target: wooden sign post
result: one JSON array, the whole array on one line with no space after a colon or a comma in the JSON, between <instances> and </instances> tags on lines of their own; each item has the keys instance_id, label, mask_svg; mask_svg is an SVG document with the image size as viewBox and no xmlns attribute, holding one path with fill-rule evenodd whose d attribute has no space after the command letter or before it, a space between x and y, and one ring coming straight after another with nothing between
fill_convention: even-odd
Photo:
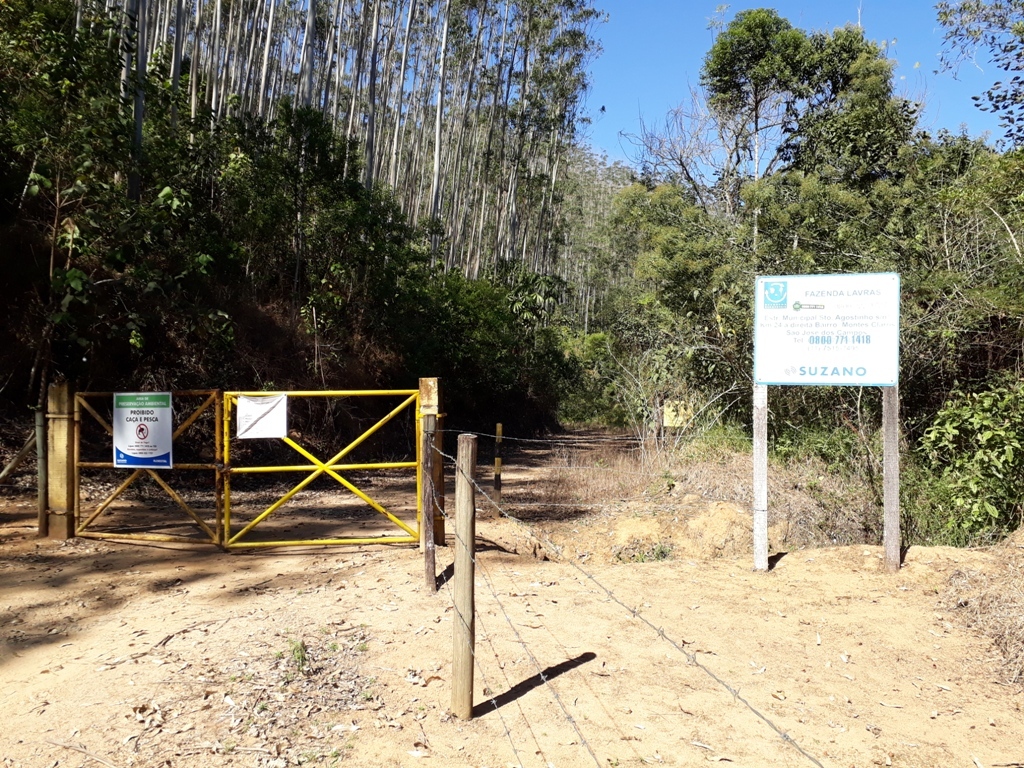
<instances>
[{"instance_id":1,"label":"wooden sign post","mask_svg":"<svg viewBox=\"0 0 1024 768\"><path fill-rule=\"evenodd\" d=\"M753 496L754 554L755 570L767 571L768 567L768 489L767 485L768 473L767 429L767 386L755 384L753 396Z\"/></svg>"},{"instance_id":2,"label":"wooden sign post","mask_svg":"<svg viewBox=\"0 0 1024 768\"><path fill-rule=\"evenodd\" d=\"M884 519L883 537L886 569L890 572L898 572L901 562L900 516L899 415L899 403L898 386L883 387L883 417Z\"/></svg>"}]
</instances>

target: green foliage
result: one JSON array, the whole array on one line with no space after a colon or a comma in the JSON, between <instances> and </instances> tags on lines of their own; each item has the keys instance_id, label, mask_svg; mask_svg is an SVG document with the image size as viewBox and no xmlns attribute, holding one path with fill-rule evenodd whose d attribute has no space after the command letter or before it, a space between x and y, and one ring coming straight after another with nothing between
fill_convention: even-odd
<instances>
[{"instance_id":1,"label":"green foliage","mask_svg":"<svg viewBox=\"0 0 1024 768\"><path fill-rule=\"evenodd\" d=\"M503 282L510 283L507 301L508 306L519 322L527 326L536 326L551 319L560 297L564 293L565 281L553 275L543 275L520 268L509 274Z\"/></svg>"},{"instance_id":2,"label":"green foliage","mask_svg":"<svg viewBox=\"0 0 1024 768\"><path fill-rule=\"evenodd\" d=\"M609 335L605 333L571 336L565 342L566 356L578 364L579 370L574 386L563 400L559 412L560 419L569 423L583 425L605 425L622 427L627 423L627 419L615 397L613 372L614 368L611 352Z\"/></svg>"},{"instance_id":3,"label":"green foliage","mask_svg":"<svg viewBox=\"0 0 1024 768\"><path fill-rule=\"evenodd\" d=\"M730 459L736 454L750 454L752 449L752 441L748 432L742 425L726 422L720 422L714 424L690 440L686 442L682 455L697 461L717 461Z\"/></svg>"},{"instance_id":4,"label":"green foliage","mask_svg":"<svg viewBox=\"0 0 1024 768\"><path fill-rule=\"evenodd\" d=\"M304 673L309 663L308 654L308 649L303 640L293 640L289 639L289 654L293 664L299 672Z\"/></svg>"},{"instance_id":5,"label":"green foliage","mask_svg":"<svg viewBox=\"0 0 1024 768\"><path fill-rule=\"evenodd\" d=\"M1024 472L1024 381L1018 381L975 393L956 392L939 412L921 440L921 448L932 470L942 478L942 487L952 504L947 526L960 530L973 539L988 538L1018 526L1024 513L1024 488L1020 485Z\"/></svg>"},{"instance_id":6,"label":"green foliage","mask_svg":"<svg viewBox=\"0 0 1024 768\"><path fill-rule=\"evenodd\" d=\"M558 403L577 375L573 361L564 354L558 332L535 324L533 317L517 311L517 295L486 280L468 280L457 273L433 274L424 267L402 279L400 300L386 321L387 332L413 375L440 375L445 381L446 410L459 416L462 426L492 427L496 421L524 430L555 426L554 418Z\"/></svg>"},{"instance_id":7,"label":"green foliage","mask_svg":"<svg viewBox=\"0 0 1024 768\"><path fill-rule=\"evenodd\" d=\"M709 90L711 107L728 112L749 112L754 120L774 99L784 100L799 91L803 79L801 70L807 58L808 48L807 36L771 9L761 8L740 11L718 37L704 59L701 82Z\"/></svg>"},{"instance_id":8,"label":"green foliage","mask_svg":"<svg viewBox=\"0 0 1024 768\"><path fill-rule=\"evenodd\" d=\"M892 79L894 63L884 58L876 45L865 40L861 29L847 27L833 31L832 35L818 34L811 36L810 45L812 52L807 64L807 80L811 95L804 110L795 118L783 147L783 154L790 168L817 174L855 188L863 188L879 180L891 178L906 167L900 160L913 135L916 111L911 102L894 96Z\"/></svg>"},{"instance_id":9,"label":"green foliage","mask_svg":"<svg viewBox=\"0 0 1024 768\"><path fill-rule=\"evenodd\" d=\"M915 131L916 107L894 93L892 62L856 28L806 35L769 10L743 11L719 34L705 60L702 82L712 117L702 117L699 107L673 112L680 134L651 138L653 149L678 152L664 163L677 170L660 185L654 177L620 192L610 219L609 249L623 274L632 265L632 280L611 288L595 327L604 354L588 354L584 339L574 349L584 363L589 401L610 423L633 424L651 419L657 398L675 392L703 404L722 403L727 412L715 417L728 427L748 419L753 286L757 275L898 271L902 279L901 414L909 443L922 448L908 470L905 529L923 540L963 543L998 534L1020 523L1020 499L1008 478L1022 476L1015 439L1010 390L1000 376L1018 377L1024 357L1024 157L1017 151L997 153L980 141L943 133L933 137ZM823 462L827 471L869 483L872 498L880 503L878 426L882 402L874 389L810 387L773 390L771 432L776 457L786 462ZM1018 3L962 3L986 14ZM738 135L707 129L743 125ZM1002 431L984 427L985 419L1002 420ZM989 395L951 397L957 389ZM700 166L717 157L714 175ZM965 435L957 442L939 424ZM763 130L760 146L753 145L756 130Z\"/></svg>"},{"instance_id":10,"label":"green foliage","mask_svg":"<svg viewBox=\"0 0 1024 768\"><path fill-rule=\"evenodd\" d=\"M672 558L673 546L670 542L651 542L646 540L634 539L617 550L615 558L621 562L643 563L664 561Z\"/></svg>"},{"instance_id":11,"label":"green foliage","mask_svg":"<svg viewBox=\"0 0 1024 768\"><path fill-rule=\"evenodd\" d=\"M905 546L921 545L930 546L969 546L978 541L969 531L952 523L954 505L952 492L947 480L931 468L926 458L917 451L902 454L901 459L900 505L901 509L901 536Z\"/></svg>"},{"instance_id":12,"label":"green foliage","mask_svg":"<svg viewBox=\"0 0 1024 768\"><path fill-rule=\"evenodd\" d=\"M964 62L973 64L979 48L984 50L1000 72L1019 73L1024 67L1021 42L1024 37L1024 3L1019 0L961 0L953 2L942 0L936 6L939 22L945 29L945 42L948 47L942 59L946 67L954 69ZM1024 139L1024 124L1020 122L1021 113L1022 83L1018 74L995 83L980 97L973 97L980 109L1001 114L1001 125L1005 128L1007 137L1018 146Z\"/></svg>"},{"instance_id":13,"label":"green foliage","mask_svg":"<svg viewBox=\"0 0 1024 768\"><path fill-rule=\"evenodd\" d=\"M799 461L812 457L821 460L830 472L848 473L855 467L857 456L863 453L864 448L862 439L855 431L844 427L829 429L808 425L800 429L793 429L783 432L773 443L773 453L782 462Z\"/></svg>"},{"instance_id":14,"label":"green foliage","mask_svg":"<svg viewBox=\"0 0 1024 768\"><path fill-rule=\"evenodd\" d=\"M741 369L749 354L744 345L749 338L748 310L751 306L745 290L746 278L727 224L692 202L679 187L664 184L649 191L635 184L620 195L612 221L621 234L618 248L635 247L635 284L620 292L609 304L614 319L608 321L618 340L633 355L645 355L651 364L660 359L661 377L674 377L699 391L721 391L743 376Z\"/></svg>"},{"instance_id":15,"label":"green foliage","mask_svg":"<svg viewBox=\"0 0 1024 768\"><path fill-rule=\"evenodd\" d=\"M131 111L121 97L121 60L104 21L89 18L75 31L75 6L65 0L14 0L0 4L0 230L11 281L0 325L14 341L0 355L6 367L35 372L24 398L35 400L47 377L65 376L88 388L156 386L163 388L278 386L285 389L348 380L362 386L412 384L419 376L445 377L449 411L479 426L499 420L528 427L551 426L558 402L576 374L556 332L547 328L564 287L559 280L521 272L508 275L507 288L430 270L429 229L411 227L389 189L364 187L360 180L360 148L337 133L322 112L283 102L270 122L237 110L216 120L204 110L191 117L188 74L173 92L167 61L157 56L142 87L146 97L143 155L136 163L130 150ZM127 178L138 175L139 199L128 200ZM549 53L553 56L574 41L562 40Z\"/></svg>"}]
</instances>

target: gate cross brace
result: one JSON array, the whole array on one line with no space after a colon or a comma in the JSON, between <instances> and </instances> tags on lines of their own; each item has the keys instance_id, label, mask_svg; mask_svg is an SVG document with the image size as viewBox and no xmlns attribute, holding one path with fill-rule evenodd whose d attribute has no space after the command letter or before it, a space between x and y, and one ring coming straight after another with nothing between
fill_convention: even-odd
<instances>
[{"instance_id":1,"label":"gate cross brace","mask_svg":"<svg viewBox=\"0 0 1024 768\"><path fill-rule=\"evenodd\" d=\"M326 473L378 512L386 517L413 537L418 536L414 530L335 471L338 462L395 417L399 413L416 400L418 394L413 394L405 400L379 421L326 462L320 460L286 436L281 440L306 458L313 464L315 470L235 534L227 540L228 546L236 543L263 521L273 514L308 485L321 475Z\"/></svg>"}]
</instances>

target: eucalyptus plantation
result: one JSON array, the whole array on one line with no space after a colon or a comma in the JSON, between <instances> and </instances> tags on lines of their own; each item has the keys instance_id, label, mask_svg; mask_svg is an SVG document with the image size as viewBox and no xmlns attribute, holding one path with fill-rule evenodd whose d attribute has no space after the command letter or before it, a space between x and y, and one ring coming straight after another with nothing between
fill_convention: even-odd
<instances>
[{"instance_id":1,"label":"eucalyptus plantation","mask_svg":"<svg viewBox=\"0 0 1024 768\"><path fill-rule=\"evenodd\" d=\"M304 386L338 376L392 384L422 375L458 375L448 394L468 414L485 407L480 391L531 419L530 411L552 421L563 363L553 338L534 338L551 313L554 282L544 282L539 312L525 270L556 271L567 247L566 158L574 144L598 14L583 0L499 3L488 0L132 0L127 4L81 0L12 0L0 6L0 226L11 299L0 320L10 342L0 359L18 380L3 396L37 403L52 376L65 376L92 387L174 387L252 385L254 380Z\"/></svg>"},{"instance_id":2,"label":"eucalyptus plantation","mask_svg":"<svg viewBox=\"0 0 1024 768\"><path fill-rule=\"evenodd\" d=\"M283 100L322 110L336 130L362 148L354 162L367 189L382 180L392 187L411 223L430 223L435 261L469 276L494 273L498 262L517 262L534 271L553 272L561 241L558 186L565 180L566 155L574 143L587 83L586 68L597 47L592 34L601 17L588 0L527 0L520 2L477 0L127 0L128 4L78 0L78 17L91 26L112 23L122 40L122 92L135 94L135 165L145 161L143 125L150 62L169 63L172 122L185 107L179 93L186 90L191 117L208 114L212 127L230 117L249 113L273 121Z\"/></svg>"}]
</instances>

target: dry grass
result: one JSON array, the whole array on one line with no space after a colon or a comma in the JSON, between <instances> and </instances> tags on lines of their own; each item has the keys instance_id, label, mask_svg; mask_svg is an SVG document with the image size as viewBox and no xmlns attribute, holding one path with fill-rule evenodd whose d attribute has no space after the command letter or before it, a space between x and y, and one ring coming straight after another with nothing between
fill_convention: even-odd
<instances>
[{"instance_id":1,"label":"dry grass","mask_svg":"<svg viewBox=\"0 0 1024 768\"><path fill-rule=\"evenodd\" d=\"M668 463L662 456L646 457L632 443L607 441L595 443L585 448L558 447L552 461L552 468L542 490L545 500L551 503L572 504L599 504L635 498L667 490L671 478L667 475Z\"/></svg>"},{"instance_id":2,"label":"dry grass","mask_svg":"<svg viewBox=\"0 0 1024 768\"><path fill-rule=\"evenodd\" d=\"M1024 546L1009 541L1003 548L1006 554L996 571L989 573L967 570L958 570L950 578L944 601L947 608L956 612L968 626L991 639L1003 656L1006 681L1013 683L1024 682Z\"/></svg>"},{"instance_id":3,"label":"dry grass","mask_svg":"<svg viewBox=\"0 0 1024 768\"><path fill-rule=\"evenodd\" d=\"M628 501L653 503L673 515L673 507L694 495L708 502L728 502L750 510L752 503L752 468L748 442L701 440L681 444L676 450L642 450L633 440L608 438L558 446L551 452L544 479L531 485L530 503L577 510L567 516ZM830 471L821 460L807 458L782 467L773 464L769 473L770 524L785 527L787 547L880 543L882 515L868 478Z\"/></svg>"}]
</instances>

